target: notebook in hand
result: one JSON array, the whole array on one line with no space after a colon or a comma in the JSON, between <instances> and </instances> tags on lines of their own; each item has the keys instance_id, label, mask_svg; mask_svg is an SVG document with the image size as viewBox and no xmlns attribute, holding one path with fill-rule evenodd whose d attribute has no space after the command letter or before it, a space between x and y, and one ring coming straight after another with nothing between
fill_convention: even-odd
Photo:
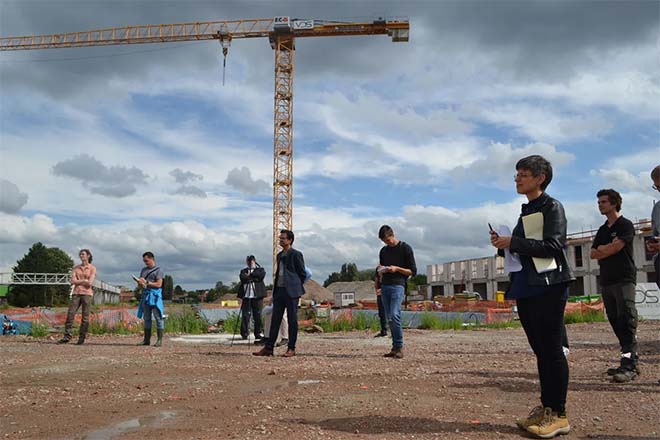
<instances>
[{"instance_id":1,"label":"notebook in hand","mask_svg":"<svg viewBox=\"0 0 660 440\"><path fill-rule=\"evenodd\" d=\"M543 230L544 222L542 213L537 212L532 214L522 217L523 226L525 234L525 238L537 240L543 240ZM557 264L554 258L551 257L547 258L532 257L533 262L537 273L543 273L552 271L558 268Z\"/></svg>"}]
</instances>

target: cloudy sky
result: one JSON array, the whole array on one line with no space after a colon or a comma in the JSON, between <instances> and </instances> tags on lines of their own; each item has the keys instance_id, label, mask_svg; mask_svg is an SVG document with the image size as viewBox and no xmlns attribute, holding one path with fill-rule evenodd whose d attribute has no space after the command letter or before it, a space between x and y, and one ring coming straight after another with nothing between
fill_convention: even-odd
<instances>
[{"instance_id":1,"label":"cloudy sky","mask_svg":"<svg viewBox=\"0 0 660 440\"><path fill-rule=\"evenodd\" d=\"M411 22L410 43L393 43L385 36L303 39L297 40L295 84L294 225L296 243L319 282L349 260L364 268L375 266L380 245L376 232L381 223L390 223L401 238L413 246L421 271L429 264L493 254L488 244L487 222L513 225L522 201L513 188L514 163L524 155L541 154L552 160L556 174L548 192L565 203L571 232L600 226L594 192L603 187L617 188L624 196L624 215L632 219L649 218L654 196L648 173L660 160L659 2L448 2L339 2L121 1L1 0L0 9L1 37L58 33L127 25L286 16L294 18L345 19L384 16L408 16ZM221 50L216 41L10 52L0 52L0 271L10 269L35 241L60 247L75 257L79 248L91 248L102 280L126 284L141 265L141 252L152 249L160 266L185 288L199 288L236 280L246 254L254 254L271 271L273 52L265 39L234 40L227 60L226 85L222 87Z\"/></svg>"}]
</instances>

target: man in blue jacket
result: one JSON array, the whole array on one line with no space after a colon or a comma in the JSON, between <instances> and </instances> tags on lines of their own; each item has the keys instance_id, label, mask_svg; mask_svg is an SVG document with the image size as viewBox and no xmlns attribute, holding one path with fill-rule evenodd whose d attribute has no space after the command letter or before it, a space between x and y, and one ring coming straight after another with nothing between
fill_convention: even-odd
<instances>
[{"instance_id":1,"label":"man in blue jacket","mask_svg":"<svg viewBox=\"0 0 660 440\"><path fill-rule=\"evenodd\" d=\"M289 230L280 230L279 242L283 250L278 253L273 295L273 314L269 337L264 348L258 352L252 353L256 356L272 356L276 339L285 310L288 319L289 335L288 348L283 357L291 357L295 356L298 329L297 316L297 310L299 299L305 292L303 286L306 276L303 254L292 247L294 240L294 233Z\"/></svg>"}]
</instances>

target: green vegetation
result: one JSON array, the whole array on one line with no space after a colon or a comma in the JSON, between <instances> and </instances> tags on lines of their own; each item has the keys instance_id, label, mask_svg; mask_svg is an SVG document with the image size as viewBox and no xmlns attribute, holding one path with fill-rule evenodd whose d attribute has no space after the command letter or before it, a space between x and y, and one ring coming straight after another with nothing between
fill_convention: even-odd
<instances>
[{"instance_id":1,"label":"green vegetation","mask_svg":"<svg viewBox=\"0 0 660 440\"><path fill-rule=\"evenodd\" d=\"M504 321L487 324L465 324L459 316L451 319L442 319L437 315L431 312L424 312L421 316L421 320L420 329L437 330L467 330L487 328L500 329L517 328L521 327L520 321ZM380 328L379 320L377 316L361 313L353 315L352 320L345 317L341 317L333 320L329 319L316 319L315 324L319 326L326 332L346 332L356 330L367 330L378 331Z\"/></svg>"},{"instance_id":2,"label":"green vegetation","mask_svg":"<svg viewBox=\"0 0 660 440\"><path fill-rule=\"evenodd\" d=\"M202 318L190 307L180 307L176 308L170 309L170 313L165 322L165 333L171 333L198 334L207 333L209 324L206 320Z\"/></svg>"},{"instance_id":3,"label":"green vegetation","mask_svg":"<svg viewBox=\"0 0 660 440\"><path fill-rule=\"evenodd\" d=\"M586 313L577 312L571 313L565 313L564 320L565 324L584 323L603 322L607 322L607 320L603 313L599 311L590 311Z\"/></svg>"},{"instance_id":4,"label":"green vegetation","mask_svg":"<svg viewBox=\"0 0 660 440\"><path fill-rule=\"evenodd\" d=\"M50 248L38 242L31 247L27 254L22 257L12 269L14 273L67 273L71 271L74 262L65 252L55 247ZM8 290L7 298L10 304L17 307L35 306L68 304L70 287L65 285L61 286L15 285Z\"/></svg>"},{"instance_id":5,"label":"green vegetation","mask_svg":"<svg viewBox=\"0 0 660 440\"><path fill-rule=\"evenodd\" d=\"M48 324L42 323L38 321L34 321L31 326L29 335L36 338L43 337L47 336L50 332L50 328Z\"/></svg>"},{"instance_id":6,"label":"green vegetation","mask_svg":"<svg viewBox=\"0 0 660 440\"><path fill-rule=\"evenodd\" d=\"M226 319L222 323L222 332L225 333L232 334L235 329L237 334L240 330L240 323L238 323L238 312L232 312L227 315Z\"/></svg>"},{"instance_id":7,"label":"green vegetation","mask_svg":"<svg viewBox=\"0 0 660 440\"><path fill-rule=\"evenodd\" d=\"M433 313L429 312L423 312L421 316L421 320L420 329L447 330L460 330L464 328L462 319L458 317L451 319L440 319L440 317Z\"/></svg>"}]
</instances>

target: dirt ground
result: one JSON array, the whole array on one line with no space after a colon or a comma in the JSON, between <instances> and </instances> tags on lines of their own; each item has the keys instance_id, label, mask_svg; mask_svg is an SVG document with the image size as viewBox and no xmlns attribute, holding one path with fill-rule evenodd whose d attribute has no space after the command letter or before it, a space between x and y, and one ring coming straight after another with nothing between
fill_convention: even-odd
<instances>
[{"instance_id":1,"label":"dirt ground","mask_svg":"<svg viewBox=\"0 0 660 440\"><path fill-rule=\"evenodd\" d=\"M390 342L364 332L300 336L298 356L292 359L251 357L254 347L191 337L187 342L167 337L163 348L136 347L138 336L92 336L84 346L55 345L56 337L38 340L27 337L0 337L0 438L35 439L379 439L391 438L442 439L509 439L525 437L514 425L515 418L525 414L538 403L539 391L535 361L521 329L502 330L442 331L405 331L405 360L382 359ZM660 437L660 322L642 322L639 329L642 376L630 384L612 384L602 372L617 362L617 344L607 323L570 325L568 330L572 344L569 359L571 375L567 409L573 432L562 438L643 440Z\"/></svg>"}]
</instances>

